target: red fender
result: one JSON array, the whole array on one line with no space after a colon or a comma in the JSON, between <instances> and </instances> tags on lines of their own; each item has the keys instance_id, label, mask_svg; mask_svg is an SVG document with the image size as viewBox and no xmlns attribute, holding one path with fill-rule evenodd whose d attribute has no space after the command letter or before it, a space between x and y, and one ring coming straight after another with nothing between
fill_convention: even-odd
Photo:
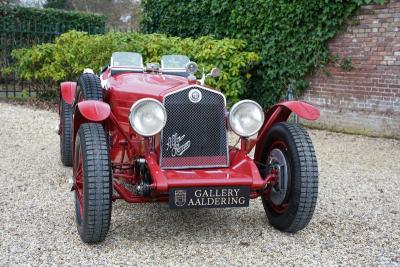
<instances>
[{"instance_id":1,"label":"red fender","mask_svg":"<svg viewBox=\"0 0 400 267\"><path fill-rule=\"evenodd\" d=\"M77 82L62 82L60 85L61 96L64 101L68 104L71 105L75 97L76 91Z\"/></svg>"},{"instance_id":2,"label":"red fender","mask_svg":"<svg viewBox=\"0 0 400 267\"><path fill-rule=\"evenodd\" d=\"M289 117L292 112L296 114L301 118L308 120L317 120L320 116L320 111L313 106L302 101L287 101L276 104L273 107L266 111L265 116L265 121L263 126L259 132L257 139L253 142L252 142L247 151L250 151L256 144L256 149L255 151L254 158L257 162L259 160L264 141L269 130L274 124L279 122L286 121Z\"/></svg>"},{"instance_id":3,"label":"red fender","mask_svg":"<svg viewBox=\"0 0 400 267\"><path fill-rule=\"evenodd\" d=\"M108 118L111 112L110 106L106 103L101 101L92 100L88 100L86 101L78 102L77 109L82 116L88 120L94 122L99 122L104 120Z\"/></svg>"},{"instance_id":4,"label":"red fender","mask_svg":"<svg viewBox=\"0 0 400 267\"><path fill-rule=\"evenodd\" d=\"M111 108L108 104L101 101L91 100L85 100L87 101L82 101L77 104L75 108L73 119L73 137L72 141L73 145L72 149L74 152L75 145L75 141L77 133L81 124L91 122L102 122L106 120L110 116L111 112Z\"/></svg>"}]
</instances>

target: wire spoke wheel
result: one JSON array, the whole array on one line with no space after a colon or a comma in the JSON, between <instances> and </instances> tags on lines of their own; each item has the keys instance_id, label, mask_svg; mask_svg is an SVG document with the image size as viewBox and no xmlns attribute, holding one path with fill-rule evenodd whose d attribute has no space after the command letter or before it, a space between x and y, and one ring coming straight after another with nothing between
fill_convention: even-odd
<instances>
[{"instance_id":1,"label":"wire spoke wheel","mask_svg":"<svg viewBox=\"0 0 400 267\"><path fill-rule=\"evenodd\" d=\"M76 208L80 215L78 218L81 219L83 216L83 173L82 169L83 169L82 155L82 151L80 147L79 147L77 163L77 166L74 166L74 170L76 170L74 177L74 183L75 199L77 207Z\"/></svg>"},{"instance_id":2,"label":"wire spoke wheel","mask_svg":"<svg viewBox=\"0 0 400 267\"><path fill-rule=\"evenodd\" d=\"M111 176L111 166L109 156L109 151L105 133L101 124L95 123L86 123L81 125L78 131L75 143L73 176L74 182L73 188L75 192L75 204L77 228L82 240L87 243L97 243L104 240L109 229L111 217L112 189Z\"/></svg>"}]
</instances>

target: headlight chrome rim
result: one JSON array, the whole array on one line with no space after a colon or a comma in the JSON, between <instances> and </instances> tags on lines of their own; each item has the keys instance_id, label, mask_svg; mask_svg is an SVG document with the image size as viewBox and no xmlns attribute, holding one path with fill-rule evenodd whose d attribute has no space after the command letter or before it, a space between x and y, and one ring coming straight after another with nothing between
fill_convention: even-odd
<instances>
[{"instance_id":1,"label":"headlight chrome rim","mask_svg":"<svg viewBox=\"0 0 400 267\"><path fill-rule=\"evenodd\" d=\"M165 108L161 102L155 99L151 98L143 98L137 101L131 106L130 111L128 118L131 126L135 132L142 136L146 137L150 137L155 135L162 131L162 130L165 126L167 119L167 114ZM151 132L145 132L140 129L137 128L134 122L134 111L146 102L152 102L159 106L160 107L163 114L163 118L161 126L155 130Z\"/></svg>"},{"instance_id":2,"label":"headlight chrome rim","mask_svg":"<svg viewBox=\"0 0 400 267\"><path fill-rule=\"evenodd\" d=\"M261 106L256 102L252 100L246 99L247 100L242 100L233 105L229 113L229 125L231 130L238 135L246 138L254 135L259 132L264 123L265 117L264 111L263 110ZM234 125L233 120L233 115L238 108L243 104L247 104L250 103L254 105L259 109L261 117L261 122L259 126L254 130L248 133L239 132L238 130L231 126Z\"/></svg>"}]
</instances>

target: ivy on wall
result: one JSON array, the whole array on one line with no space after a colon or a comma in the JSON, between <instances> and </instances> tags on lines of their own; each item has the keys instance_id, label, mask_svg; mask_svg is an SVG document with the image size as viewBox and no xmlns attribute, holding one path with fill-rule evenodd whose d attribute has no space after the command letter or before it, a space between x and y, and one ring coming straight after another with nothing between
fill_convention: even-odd
<instances>
[{"instance_id":1,"label":"ivy on wall","mask_svg":"<svg viewBox=\"0 0 400 267\"><path fill-rule=\"evenodd\" d=\"M212 35L218 38L239 38L248 42L250 50L257 52L261 57L261 61L251 74L247 73L248 80L241 96L253 98L265 106L269 106L284 96L289 84L294 85L296 95L300 95L308 85L305 77L315 69L326 64L329 58L327 46L327 41L334 37L337 32L344 28L346 20L363 4L377 3L382 4L385 0L315 0L311 1L297 0L166 0L143 0L141 30L147 33L161 32L176 36L193 37L208 35Z\"/></svg>"}]
</instances>

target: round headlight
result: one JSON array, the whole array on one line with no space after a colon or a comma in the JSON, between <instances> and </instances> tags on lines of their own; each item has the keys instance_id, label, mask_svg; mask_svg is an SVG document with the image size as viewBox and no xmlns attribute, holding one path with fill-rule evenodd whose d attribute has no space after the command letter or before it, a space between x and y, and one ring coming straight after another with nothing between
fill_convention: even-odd
<instances>
[{"instance_id":1,"label":"round headlight","mask_svg":"<svg viewBox=\"0 0 400 267\"><path fill-rule=\"evenodd\" d=\"M243 137L247 137L251 136L255 134L259 131L262 126L264 122L264 112L259 104L251 100L242 100L234 105L231 109L229 116L229 123L232 130L238 135Z\"/></svg>"},{"instance_id":2,"label":"round headlight","mask_svg":"<svg viewBox=\"0 0 400 267\"><path fill-rule=\"evenodd\" d=\"M137 133L143 136L152 136L158 133L162 130L166 123L167 118L166 111L163 105L158 101L154 99L150 98L146 98L139 100L132 105L129 116L129 120L132 127Z\"/></svg>"}]
</instances>

